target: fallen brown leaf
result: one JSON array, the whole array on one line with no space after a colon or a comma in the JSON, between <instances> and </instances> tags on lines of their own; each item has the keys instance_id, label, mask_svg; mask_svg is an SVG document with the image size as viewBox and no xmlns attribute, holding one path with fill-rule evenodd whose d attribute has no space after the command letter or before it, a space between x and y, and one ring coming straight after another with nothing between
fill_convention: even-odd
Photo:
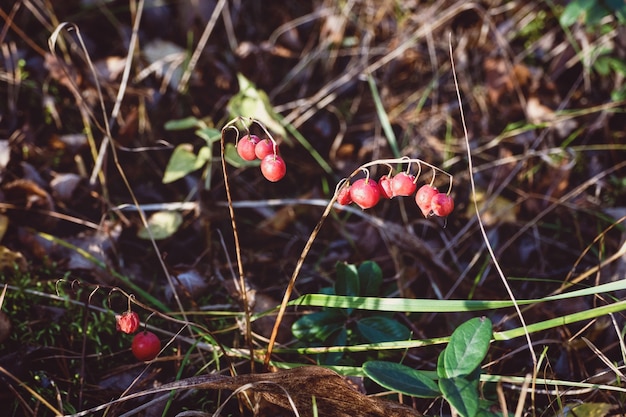
<instances>
[{"instance_id":1,"label":"fallen brown leaf","mask_svg":"<svg viewBox=\"0 0 626 417\"><path fill-rule=\"evenodd\" d=\"M278 372L229 376L211 374L188 378L172 383L162 385L157 388L132 394L104 405L72 415L70 417L79 417L92 414L112 404L164 391L190 389L223 390L234 391L245 386L250 386L245 392L256 400L257 416L276 416L277 410L291 416L293 409L289 399L293 401L301 417L313 416L312 398L315 397L316 407L318 415L329 417L415 417L423 414L407 406L375 397L369 397L359 392L340 375L331 370L315 366L306 366Z\"/></svg>"}]
</instances>

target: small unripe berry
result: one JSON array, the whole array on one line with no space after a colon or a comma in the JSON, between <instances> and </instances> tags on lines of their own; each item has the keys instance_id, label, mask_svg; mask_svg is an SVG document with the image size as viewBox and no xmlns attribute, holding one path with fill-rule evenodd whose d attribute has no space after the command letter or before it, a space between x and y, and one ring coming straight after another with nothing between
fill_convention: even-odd
<instances>
[{"instance_id":1,"label":"small unripe berry","mask_svg":"<svg viewBox=\"0 0 626 417\"><path fill-rule=\"evenodd\" d=\"M367 209L375 206L380 201L380 189L377 182L368 178L361 178L353 183L350 188L350 195L354 203L363 209Z\"/></svg>"},{"instance_id":2,"label":"small unripe berry","mask_svg":"<svg viewBox=\"0 0 626 417\"><path fill-rule=\"evenodd\" d=\"M261 162L261 171L264 177L268 180L272 182L278 181L284 177L286 173L286 165L283 159L279 155L269 154L264 157Z\"/></svg>"}]
</instances>

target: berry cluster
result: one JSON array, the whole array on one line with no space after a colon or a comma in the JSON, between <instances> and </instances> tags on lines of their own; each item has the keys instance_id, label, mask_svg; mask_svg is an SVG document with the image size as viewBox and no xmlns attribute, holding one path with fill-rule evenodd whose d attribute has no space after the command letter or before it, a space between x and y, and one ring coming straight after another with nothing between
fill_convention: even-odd
<instances>
[{"instance_id":1,"label":"berry cluster","mask_svg":"<svg viewBox=\"0 0 626 417\"><path fill-rule=\"evenodd\" d=\"M337 202L341 205L356 204L364 210L373 207L382 199L389 199L400 196L410 196L415 192L415 201L425 217L434 216L446 217L453 211L454 201L450 195L439 192L433 185L425 184L417 190L417 177L407 172L400 172L394 175L382 175L378 181L369 178L369 171L367 177L359 179L350 184L340 184L338 188Z\"/></svg>"},{"instance_id":2,"label":"berry cluster","mask_svg":"<svg viewBox=\"0 0 626 417\"><path fill-rule=\"evenodd\" d=\"M134 336L131 346L132 352L136 359L142 361L149 361L155 358L161 350L161 343L158 337L152 332L144 330ZM124 333L129 334L135 333L138 329L140 324L139 317L137 313L130 310L116 316L116 329Z\"/></svg>"},{"instance_id":3,"label":"berry cluster","mask_svg":"<svg viewBox=\"0 0 626 417\"><path fill-rule=\"evenodd\" d=\"M278 181L284 177L286 173L286 165L283 159L278 153L278 145L272 138L264 139L260 139L257 135L251 134L247 134L238 141L236 147L238 155L244 160L251 161L257 159L261 160L261 172L266 179L272 182Z\"/></svg>"}]
</instances>

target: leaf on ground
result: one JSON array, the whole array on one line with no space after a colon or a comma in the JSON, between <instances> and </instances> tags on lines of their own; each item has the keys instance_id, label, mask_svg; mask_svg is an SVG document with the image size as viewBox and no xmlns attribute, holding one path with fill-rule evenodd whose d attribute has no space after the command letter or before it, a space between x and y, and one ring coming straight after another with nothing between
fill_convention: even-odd
<instances>
[{"instance_id":1,"label":"leaf on ground","mask_svg":"<svg viewBox=\"0 0 626 417\"><path fill-rule=\"evenodd\" d=\"M365 339L372 343L376 343L393 341L408 340L410 336L410 330L405 326L390 318L379 316L365 317L357 322L357 329Z\"/></svg>"},{"instance_id":2,"label":"leaf on ground","mask_svg":"<svg viewBox=\"0 0 626 417\"><path fill-rule=\"evenodd\" d=\"M407 395L422 398L434 398L440 396L441 394L437 385L425 372L413 369L401 364L382 361L368 361L363 366L363 370L367 376L381 386L387 389Z\"/></svg>"},{"instance_id":3,"label":"leaf on ground","mask_svg":"<svg viewBox=\"0 0 626 417\"><path fill-rule=\"evenodd\" d=\"M293 335L300 340L311 341L324 341L334 333L338 331L344 326L345 320L345 316L337 310L322 311L310 314L304 316L299 319L293 324L292 329Z\"/></svg>"},{"instance_id":4,"label":"leaf on ground","mask_svg":"<svg viewBox=\"0 0 626 417\"><path fill-rule=\"evenodd\" d=\"M188 144L179 144L174 150L166 167L162 182L165 184L173 182L184 177L190 173L199 169L207 162L207 158L206 151L202 151L205 147L201 148L198 154L194 154L192 145Z\"/></svg>"},{"instance_id":5,"label":"leaf on ground","mask_svg":"<svg viewBox=\"0 0 626 417\"><path fill-rule=\"evenodd\" d=\"M255 394L263 400L258 403L257 416L277 415L275 407L293 415L291 399L301 417L312 417L316 415L327 417L415 417L423 414L407 406L375 397L369 397L356 390L346 379L333 371L325 368L313 366L306 366L272 373L238 375L233 377L221 375L202 375L181 380L173 383L165 384L153 389L131 394L107 404L85 411L92 414L113 404L156 393L177 390L236 390L246 386L246 392ZM316 405L314 410L312 399L314 396Z\"/></svg>"},{"instance_id":6,"label":"leaf on ground","mask_svg":"<svg viewBox=\"0 0 626 417\"><path fill-rule=\"evenodd\" d=\"M181 213L174 211L160 211L152 214L148 219L148 226L150 229L152 236L155 240L163 240L173 235L178 229L182 223L183 219ZM146 227L142 226L137 232L137 236L142 239L150 239L151 236Z\"/></svg>"}]
</instances>

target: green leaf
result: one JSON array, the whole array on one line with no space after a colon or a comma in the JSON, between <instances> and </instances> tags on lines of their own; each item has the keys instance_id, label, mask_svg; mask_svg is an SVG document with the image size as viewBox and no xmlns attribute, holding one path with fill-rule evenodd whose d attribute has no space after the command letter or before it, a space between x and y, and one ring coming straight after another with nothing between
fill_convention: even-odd
<instances>
[{"instance_id":1,"label":"green leaf","mask_svg":"<svg viewBox=\"0 0 626 417\"><path fill-rule=\"evenodd\" d=\"M357 323L357 329L366 340L371 343L376 343L393 341L408 340L410 336L410 331L408 328L394 320L383 316L374 316L361 319Z\"/></svg>"},{"instance_id":2,"label":"green leaf","mask_svg":"<svg viewBox=\"0 0 626 417\"><path fill-rule=\"evenodd\" d=\"M443 370L447 378L452 378L469 375L479 366L485 357L492 337L492 323L487 317L473 318L462 324L452 333L449 343L443 353Z\"/></svg>"},{"instance_id":3,"label":"green leaf","mask_svg":"<svg viewBox=\"0 0 626 417\"><path fill-rule=\"evenodd\" d=\"M336 265L336 278L334 286L335 290L335 294L346 296L358 296L360 291L360 284L358 271L355 265L349 264L342 262L338 262Z\"/></svg>"},{"instance_id":4,"label":"green leaf","mask_svg":"<svg viewBox=\"0 0 626 417\"><path fill-rule=\"evenodd\" d=\"M297 320L292 326L292 332L295 337L301 340L310 342L317 341L324 341L329 338L332 334L344 327L345 321L345 316L336 310L331 310L313 313L306 315Z\"/></svg>"},{"instance_id":5,"label":"green leaf","mask_svg":"<svg viewBox=\"0 0 626 417\"><path fill-rule=\"evenodd\" d=\"M444 397L457 412L463 417L475 417L478 411L479 404L478 381L469 381L464 378L444 378L439 380L439 388L443 394Z\"/></svg>"},{"instance_id":6,"label":"green leaf","mask_svg":"<svg viewBox=\"0 0 626 417\"><path fill-rule=\"evenodd\" d=\"M573 1L568 3L559 19L560 24L564 27L568 27L574 24L583 11L578 1Z\"/></svg>"},{"instance_id":7,"label":"green leaf","mask_svg":"<svg viewBox=\"0 0 626 417\"><path fill-rule=\"evenodd\" d=\"M207 145L213 144L221 139L221 131L214 128L207 127L203 127L203 128L195 130L195 134L206 141Z\"/></svg>"},{"instance_id":8,"label":"green leaf","mask_svg":"<svg viewBox=\"0 0 626 417\"><path fill-rule=\"evenodd\" d=\"M200 151L198 155L193 152L193 148L191 144L179 144L174 150L166 167L162 182L165 183L170 183L182 178L188 174L202 167L207 162L206 158L207 156L205 152Z\"/></svg>"},{"instance_id":9,"label":"green leaf","mask_svg":"<svg viewBox=\"0 0 626 417\"><path fill-rule=\"evenodd\" d=\"M232 117L240 116L247 117L251 117L261 122L270 130L281 136L286 136L286 132L283 126L279 121L274 112L273 108L267 95L264 91L257 89L255 85L239 72L237 75L240 91L231 98L228 104L228 108Z\"/></svg>"},{"instance_id":10,"label":"green leaf","mask_svg":"<svg viewBox=\"0 0 626 417\"><path fill-rule=\"evenodd\" d=\"M329 344L332 346L346 346L347 342L347 329L343 325L332 339ZM329 352L323 356L323 363L326 365L337 365L341 359L344 355L344 352Z\"/></svg>"},{"instance_id":11,"label":"green leaf","mask_svg":"<svg viewBox=\"0 0 626 417\"><path fill-rule=\"evenodd\" d=\"M380 361L369 361L364 363L362 368L366 376L381 386L387 389L407 395L422 398L435 398L441 395L438 387L436 383L422 371L415 370L404 365L390 362Z\"/></svg>"},{"instance_id":12,"label":"green leaf","mask_svg":"<svg viewBox=\"0 0 626 417\"><path fill-rule=\"evenodd\" d=\"M174 211L160 211L154 213L149 217L147 222L153 237L156 240L160 240L165 239L173 235L178 229L182 223L183 219L181 213ZM150 239L150 235L146 227L143 227L138 230L137 236L142 239Z\"/></svg>"},{"instance_id":13,"label":"green leaf","mask_svg":"<svg viewBox=\"0 0 626 417\"><path fill-rule=\"evenodd\" d=\"M198 127L201 121L196 118L192 116L186 118L175 120L171 120L166 122L164 126L165 129L170 131L181 130L185 130Z\"/></svg>"},{"instance_id":14,"label":"green leaf","mask_svg":"<svg viewBox=\"0 0 626 417\"><path fill-rule=\"evenodd\" d=\"M379 295L380 287L382 283L382 270L376 262L370 261L364 261L358 268L358 274L360 281L360 290L358 295L363 296L374 296Z\"/></svg>"}]
</instances>

